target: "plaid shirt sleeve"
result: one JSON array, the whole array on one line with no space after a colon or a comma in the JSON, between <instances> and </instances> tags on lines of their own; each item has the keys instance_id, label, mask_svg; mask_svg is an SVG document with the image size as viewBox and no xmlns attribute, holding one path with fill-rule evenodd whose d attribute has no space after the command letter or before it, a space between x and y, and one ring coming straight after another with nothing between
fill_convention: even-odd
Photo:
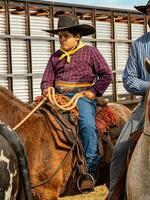
<instances>
[{"instance_id":1,"label":"plaid shirt sleeve","mask_svg":"<svg viewBox=\"0 0 150 200\"><path fill-rule=\"evenodd\" d=\"M102 96L103 94L104 93L111 82L112 80L112 72L110 68L106 62L104 58L101 53L100 53L98 49L94 48L93 49L94 52L92 54L93 64L93 68L95 72L97 77L98 77L98 79L95 84L91 87L91 89L96 95L97 96Z\"/></svg>"},{"instance_id":2,"label":"plaid shirt sleeve","mask_svg":"<svg viewBox=\"0 0 150 200\"><path fill-rule=\"evenodd\" d=\"M44 72L43 77L41 83L41 88L42 92L50 86L53 86L55 77L54 72L52 60L52 57L50 57L50 58Z\"/></svg>"}]
</instances>

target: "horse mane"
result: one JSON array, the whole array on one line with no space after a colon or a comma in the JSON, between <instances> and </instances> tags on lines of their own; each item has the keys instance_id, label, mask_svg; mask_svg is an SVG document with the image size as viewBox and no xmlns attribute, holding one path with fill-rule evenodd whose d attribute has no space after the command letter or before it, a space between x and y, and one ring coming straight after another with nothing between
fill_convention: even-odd
<instances>
[{"instance_id":1,"label":"horse mane","mask_svg":"<svg viewBox=\"0 0 150 200\"><path fill-rule=\"evenodd\" d=\"M6 88L7 87L0 86L0 94L1 98L3 96L9 100L11 102L9 103L17 106L19 105L19 108L22 110L26 110L24 109L31 110L32 108L32 106L28 104L23 102L14 95L12 91Z\"/></svg>"}]
</instances>

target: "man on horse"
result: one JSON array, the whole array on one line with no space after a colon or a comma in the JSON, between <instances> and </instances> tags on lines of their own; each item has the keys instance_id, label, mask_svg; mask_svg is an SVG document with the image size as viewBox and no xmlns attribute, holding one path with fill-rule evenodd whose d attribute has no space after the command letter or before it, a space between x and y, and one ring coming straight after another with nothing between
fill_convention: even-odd
<instances>
[{"instance_id":1,"label":"man on horse","mask_svg":"<svg viewBox=\"0 0 150 200\"><path fill-rule=\"evenodd\" d=\"M47 32L58 35L60 44L60 49L53 54L51 56L46 67L42 80L41 85L42 94L47 95L48 88L49 86L54 87L57 93L65 95L71 98L78 92L83 92L84 97L80 99L77 104L79 111L79 118L78 122L79 128L79 135L81 139L85 153L85 156L87 164L87 175L83 178L80 186L81 190L89 190L93 189L94 185L94 181L91 181L91 177L93 177L100 159L98 148L98 135L95 120L96 111L96 107L95 96L102 96L105 91L109 85L112 79L112 73L110 69L105 60L99 51L95 47L86 45L81 41L81 37L84 36L90 35L95 33L95 28L89 25L85 24L80 25L77 16L73 15L60 15L58 22L58 28L51 30L46 30Z\"/></svg>"},{"instance_id":2,"label":"man on horse","mask_svg":"<svg viewBox=\"0 0 150 200\"><path fill-rule=\"evenodd\" d=\"M148 89L150 88L150 75L147 71L145 67L145 59L148 58L150 59L150 32L148 32L143 35L136 40L132 45L129 56L127 62L127 63L123 72L123 84L127 91L134 95L139 95L143 98L139 104L134 110L129 120L124 127L113 150L113 155L110 168L110 187L109 192L108 199L115 200L120 199L119 195L121 195L116 192L120 186L121 185L117 184L120 179L120 178L127 163L127 156L130 144L130 135L135 131L143 127L144 119L144 98ZM148 24L150 27L150 0L149 0L147 4L144 6L135 6L135 8L145 14L148 18ZM117 197L115 195L116 193Z\"/></svg>"}]
</instances>

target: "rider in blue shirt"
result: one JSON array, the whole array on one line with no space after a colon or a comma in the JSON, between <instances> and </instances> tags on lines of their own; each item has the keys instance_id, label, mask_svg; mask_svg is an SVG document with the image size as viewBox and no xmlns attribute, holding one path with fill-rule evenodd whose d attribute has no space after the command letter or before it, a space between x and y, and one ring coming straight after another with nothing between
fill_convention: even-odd
<instances>
[{"instance_id":1,"label":"rider in blue shirt","mask_svg":"<svg viewBox=\"0 0 150 200\"><path fill-rule=\"evenodd\" d=\"M114 191L115 186L117 182L118 178L126 163L128 148L129 150L129 140L130 134L137 130L141 127L143 126L144 118L142 114L144 110L144 97L146 93L146 92L150 87L150 75L146 70L144 63L146 58L150 59L150 32L149 32L147 33L146 33L135 41L132 45L129 56L127 62L127 63L123 72L123 84L126 90L130 93L134 95L141 95L142 99L138 106L135 108L129 120L124 127L113 150L113 155L110 168L110 185L108 199L110 200L114 200L112 196ZM150 0L149 0L147 4L144 6L136 6L135 8L140 11L147 15L148 19L148 24L150 27Z\"/></svg>"}]
</instances>

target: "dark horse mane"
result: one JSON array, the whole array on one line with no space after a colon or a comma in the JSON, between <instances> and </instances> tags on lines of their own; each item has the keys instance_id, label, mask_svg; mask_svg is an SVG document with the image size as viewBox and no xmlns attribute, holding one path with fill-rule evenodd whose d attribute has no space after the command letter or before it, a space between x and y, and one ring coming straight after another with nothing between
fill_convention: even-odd
<instances>
[{"instance_id":1,"label":"dark horse mane","mask_svg":"<svg viewBox=\"0 0 150 200\"><path fill-rule=\"evenodd\" d=\"M10 102L15 101L16 104L18 105L18 104L22 107L24 107L25 105L26 109L29 109L31 106L25 103L24 103L14 95L12 91L6 88L7 87L0 86L0 91L2 96L3 93L5 97L6 95L7 97L8 98Z\"/></svg>"},{"instance_id":2,"label":"dark horse mane","mask_svg":"<svg viewBox=\"0 0 150 200\"><path fill-rule=\"evenodd\" d=\"M0 108L1 110L5 110L5 112L3 115L2 114L0 119L3 123L4 122L10 126L12 128L13 128L27 116L33 109L33 105L31 105L27 103L25 103L18 99L13 93L13 92L4 87L0 86ZM43 123L44 116L39 112L35 112L19 127L16 131L23 139L26 145L25 145L27 150L28 149L30 148L30 142L32 142L34 135L33 136L30 132L30 125L28 124L32 124L32 129L36 130L36 126L35 121L40 124ZM5 108L2 107L5 105Z\"/></svg>"},{"instance_id":3,"label":"dark horse mane","mask_svg":"<svg viewBox=\"0 0 150 200\"><path fill-rule=\"evenodd\" d=\"M20 111L28 113L33 109L33 105L31 105L22 101L14 95L12 91L6 88L7 87L0 86L0 95L2 99L3 97L8 100L9 104L9 105L7 106L12 105L16 108L18 108L18 105L20 110Z\"/></svg>"}]
</instances>

